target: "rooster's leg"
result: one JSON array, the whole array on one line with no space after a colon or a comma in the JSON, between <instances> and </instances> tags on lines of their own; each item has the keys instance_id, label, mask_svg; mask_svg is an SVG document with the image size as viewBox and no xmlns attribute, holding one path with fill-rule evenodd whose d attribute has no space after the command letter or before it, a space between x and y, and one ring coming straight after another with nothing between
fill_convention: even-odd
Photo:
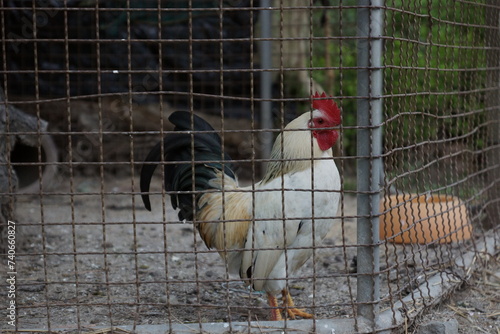
<instances>
[{"instance_id":1,"label":"rooster's leg","mask_svg":"<svg viewBox=\"0 0 500 334\"><path fill-rule=\"evenodd\" d=\"M307 318L313 318L313 315L308 313L303 309L297 309L289 292L286 288L282 290L283 302L283 306L286 311L288 315L291 319L295 319L298 315L298 317Z\"/></svg>"},{"instance_id":2,"label":"rooster's leg","mask_svg":"<svg viewBox=\"0 0 500 334\"><path fill-rule=\"evenodd\" d=\"M277 298L272 294L271 293L267 293L268 302L270 307L271 307L271 320L274 321L283 320L282 316L281 315L281 311L279 307L278 306Z\"/></svg>"}]
</instances>

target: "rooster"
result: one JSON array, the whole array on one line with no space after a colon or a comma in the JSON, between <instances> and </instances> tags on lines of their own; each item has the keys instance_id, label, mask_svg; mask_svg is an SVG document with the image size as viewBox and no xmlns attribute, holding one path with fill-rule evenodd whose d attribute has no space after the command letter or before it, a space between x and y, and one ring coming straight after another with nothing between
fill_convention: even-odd
<instances>
[{"instance_id":1,"label":"rooster","mask_svg":"<svg viewBox=\"0 0 500 334\"><path fill-rule=\"evenodd\" d=\"M164 185L174 209L179 209L178 216L181 221L193 221L208 248L216 248L221 256L227 263L230 273L237 274L255 290L266 292L271 311L271 320L282 320L282 309L291 318L313 318L305 310L296 308L287 287L287 279L311 257L313 250L331 229L337 211L340 194L340 177L332 155L332 148L339 136L337 129L341 122L340 108L324 93L320 96L317 92L312 98L312 111L303 114L289 123L275 141L263 180L251 186L241 188L232 169L231 160L223 151L220 137L208 123L196 115L186 112L174 112L168 120L175 125L174 132L167 134L162 143L158 143L148 155L142 168L140 181L143 203L147 209L152 210L148 194L153 171L160 162L164 162ZM282 308L278 304L277 296L282 293Z\"/></svg>"}]
</instances>

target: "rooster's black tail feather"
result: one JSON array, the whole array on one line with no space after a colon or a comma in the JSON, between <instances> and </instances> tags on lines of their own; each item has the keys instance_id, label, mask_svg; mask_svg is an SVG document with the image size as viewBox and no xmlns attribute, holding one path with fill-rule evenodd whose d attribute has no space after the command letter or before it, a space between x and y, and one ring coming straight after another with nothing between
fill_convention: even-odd
<instances>
[{"instance_id":1,"label":"rooster's black tail feather","mask_svg":"<svg viewBox=\"0 0 500 334\"><path fill-rule=\"evenodd\" d=\"M151 179L158 163L165 162L164 167L165 189L171 197L171 202L174 209L180 208L179 219L192 220L194 212L197 195L193 196L193 192L210 189L209 181L215 178L218 171L222 171L229 177L235 179L234 173L231 169L230 157L222 151L221 139L212 127L204 119L186 112L178 111L169 116L169 121L175 125L174 132L165 136L162 142L155 145L149 153L141 170L140 184L142 195L142 199L146 209L151 210L151 205L148 193L150 188ZM163 145L163 160L161 155Z\"/></svg>"}]
</instances>

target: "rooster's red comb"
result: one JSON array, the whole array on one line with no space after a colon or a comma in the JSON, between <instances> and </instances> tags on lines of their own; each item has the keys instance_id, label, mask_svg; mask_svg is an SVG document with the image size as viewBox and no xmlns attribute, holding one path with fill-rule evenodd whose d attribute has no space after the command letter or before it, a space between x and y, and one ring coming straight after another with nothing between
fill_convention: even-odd
<instances>
[{"instance_id":1,"label":"rooster's red comb","mask_svg":"<svg viewBox=\"0 0 500 334\"><path fill-rule=\"evenodd\" d=\"M317 92L312 96L312 108L315 109L320 110L328 114L332 119L335 123L340 124L341 121L340 110L337 105L332 99L328 99L328 97L324 91L321 95Z\"/></svg>"}]
</instances>

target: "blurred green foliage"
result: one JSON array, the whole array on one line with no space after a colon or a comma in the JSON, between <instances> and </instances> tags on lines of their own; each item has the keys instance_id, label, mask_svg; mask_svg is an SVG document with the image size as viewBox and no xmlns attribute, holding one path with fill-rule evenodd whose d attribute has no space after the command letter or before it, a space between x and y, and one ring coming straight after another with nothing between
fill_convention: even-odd
<instances>
[{"instance_id":1,"label":"blurred green foliage","mask_svg":"<svg viewBox=\"0 0 500 334\"><path fill-rule=\"evenodd\" d=\"M384 51L384 120L384 145L386 153L397 148L402 152L392 154L392 161L386 162L388 172L399 169L406 170L422 166L444 150L444 146L461 145L472 150L481 148L484 143L484 130L481 125L484 121L484 89L486 74L485 31L485 9L472 3L447 0L439 1L423 0L419 1L387 0L385 4ZM332 87L331 95L338 96L343 110L343 142L345 154L349 156L356 155L356 131L352 128L356 124L356 94L357 78L356 1L330 1L330 5L343 7L339 9L318 9L314 14L314 35L320 37L326 36L325 31L330 33L330 39L314 41L314 67L330 66L334 68L333 83L327 81L332 79L325 70L313 70L313 78L325 87ZM325 30L325 24L330 24L329 28ZM411 160L412 168L407 164Z\"/></svg>"}]
</instances>

